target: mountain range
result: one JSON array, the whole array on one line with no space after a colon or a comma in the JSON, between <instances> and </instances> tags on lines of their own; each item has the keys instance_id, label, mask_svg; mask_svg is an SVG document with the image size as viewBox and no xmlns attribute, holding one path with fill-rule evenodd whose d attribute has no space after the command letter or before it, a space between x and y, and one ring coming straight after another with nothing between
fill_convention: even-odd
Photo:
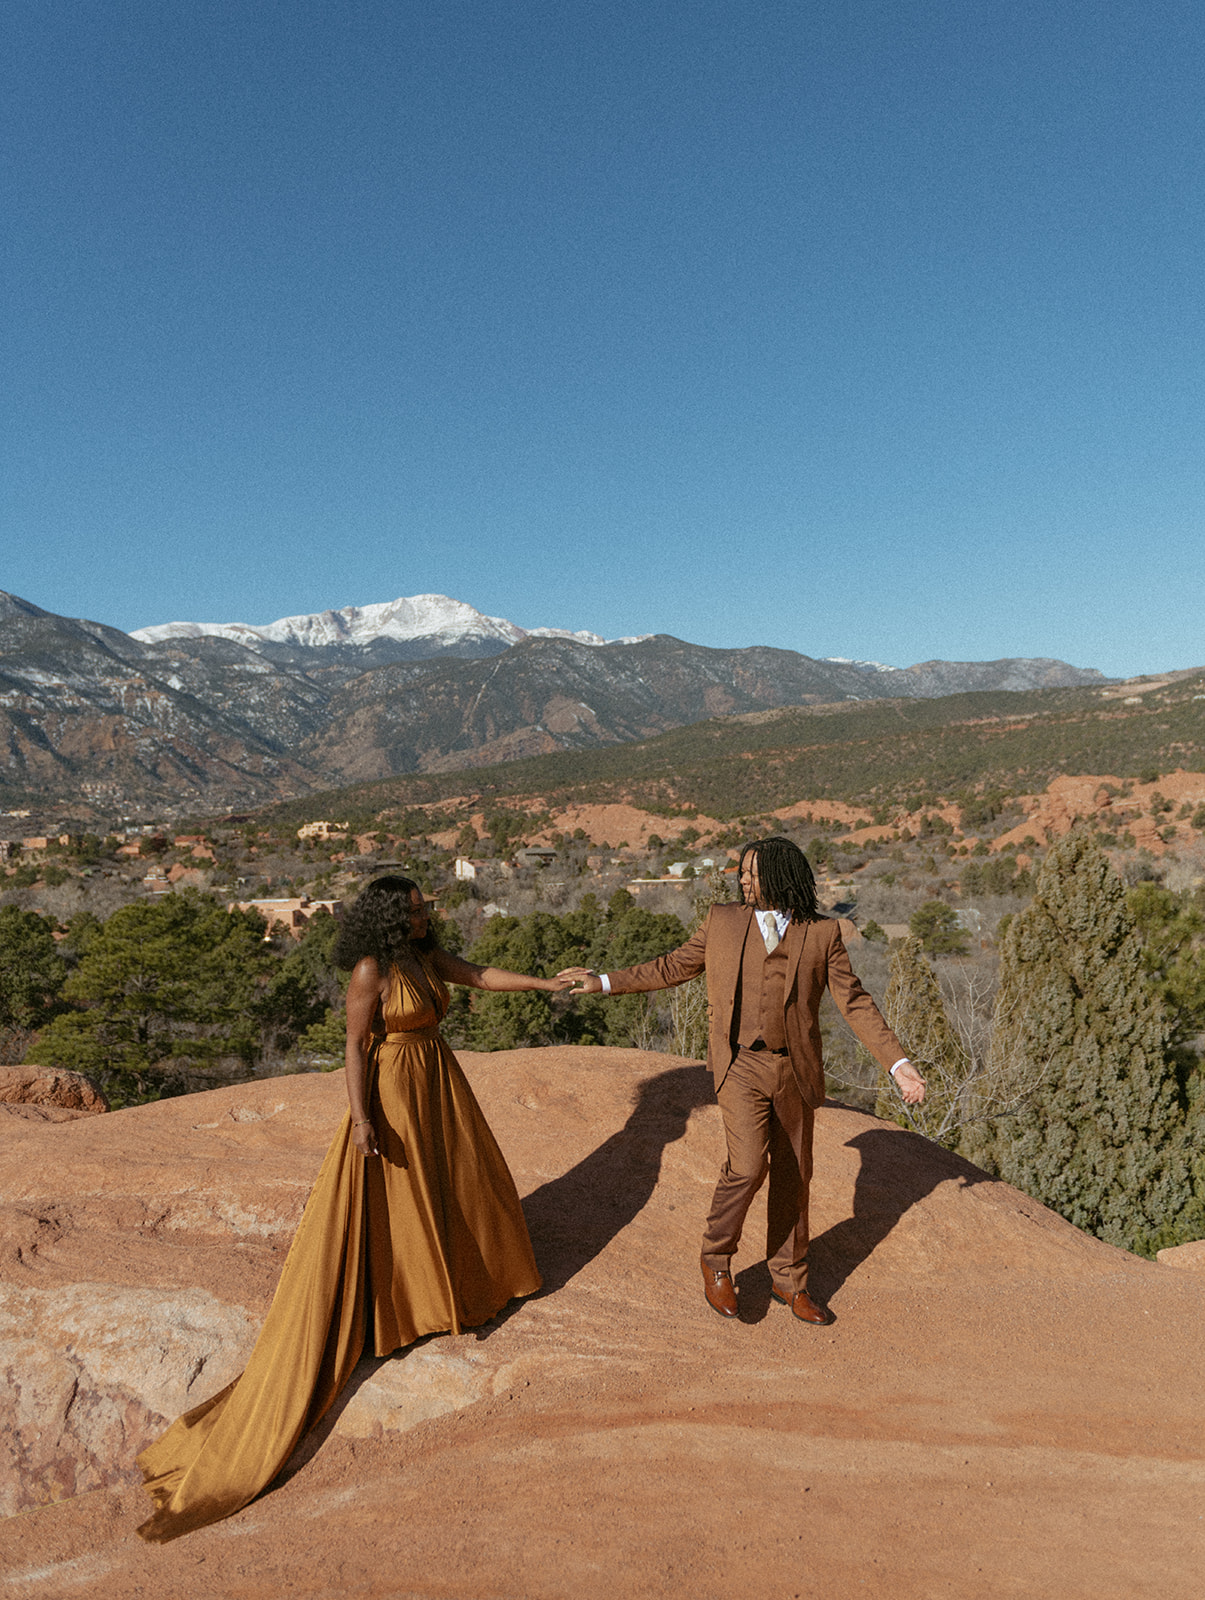
<instances>
[{"instance_id":1,"label":"mountain range","mask_svg":"<svg viewBox=\"0 0 1205 1600\"><path fill-rule=\"evenodd\" d=\"M257 625L174 622L125 633L93 621L64 618L0 591L0 804L61 801L109 820L131 812L239 809L372 778L473 767L521 757L637 740L712 717L852 700L934 697L971 690L1012 690L1104 684L1101 673L1052 660L1013 659L978 663L926 662L902 669L757 646L730 650L703 648L663 634L608 641L596 635L549 628L527 630L444 596L419 596Z\"/></svg>"},{"instance_id":2,"label":"mountain range","mask_svg":"<svg viewBox=\"0 0 1205 1600\"><path fill-rule=\"evenodd\" d=\"M564 638L589 646L637 642L633 637L609 642L595 633L551 628L524 629L502 618L487 616L466 603L440 595L421 595L385 602L284 618L269 624L171 622L134 630L130 637L149 645L189 638L224 637L277 661L296 661L298 649L310 666L321 659L366 667L392 661L426 659L442 656L475 659L493 656L528 638Z\"/></svg>"}]
</instances>

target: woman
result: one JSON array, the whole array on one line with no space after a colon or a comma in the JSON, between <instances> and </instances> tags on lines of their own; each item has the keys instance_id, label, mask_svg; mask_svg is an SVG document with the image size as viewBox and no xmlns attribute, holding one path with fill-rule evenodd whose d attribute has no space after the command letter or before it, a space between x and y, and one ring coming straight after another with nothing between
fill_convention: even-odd
<instances>
[{"instance_id":1,"label":"woman","mask_svg":"<svg viewBox=\"0 0 1205 1600\"><path fill-rule=\"evenodd\" d=\"M282 1469L299 1440L326 1413L367 1345L382 1357L424 1335L484 1324L512 1298L541 1287L513 1179L462 1072L438 1031L449 1002L447 982L493 991L566 990L571 978L546 979L473 965L437 947L421 889L398 875L373 881L349 909L335 949L336 965L353 970L347 995L346 1080L350 1107L324 1162L287 1257L272 1305L243 1375L219 1394L181 1417L137 1459L158 1510L138 1531L147 1541L164 1542L229 1515L252 1500Z\"/></svg>"}]
</instances>

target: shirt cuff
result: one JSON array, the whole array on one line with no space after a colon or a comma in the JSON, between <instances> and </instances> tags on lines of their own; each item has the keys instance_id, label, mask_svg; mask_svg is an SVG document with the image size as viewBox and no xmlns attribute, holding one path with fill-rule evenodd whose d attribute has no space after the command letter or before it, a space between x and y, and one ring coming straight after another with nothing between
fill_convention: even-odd
<instances>
[{"instance_id":1,"label":"shirt cuff","mask_svg":"<svg viewBox=\"0 0 1205 1600\"><path fill-rule=\"evenodd\" d=\"M600 972L599 976L602 988L603 995L610 995L611 991L610 980L608 974Z\"/></svg>"},{"instance_id":2,"label":"shirt cuff","mask_svg":"<svg viewBox=\"0 0 1205 1600\"><path fill-rule=\"evenodd\" d=\"M909 1058L905 1057L897 1061L889 1070L890 1076L894 1077L899 1067L906 1064L910 1064Z\"/></svg>"}]
</instances>

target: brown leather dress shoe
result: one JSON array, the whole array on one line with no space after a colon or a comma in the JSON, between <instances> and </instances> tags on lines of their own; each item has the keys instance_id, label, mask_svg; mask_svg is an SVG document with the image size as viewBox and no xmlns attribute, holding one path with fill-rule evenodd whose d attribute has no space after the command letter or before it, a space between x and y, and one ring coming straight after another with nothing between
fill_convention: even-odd
<instances>
[{"instance_id":1,"label":"brown leather dress shoe","mask_svg":"<svg viewBox=\"0 0 1205 1600\"><path fill-rule=\"evenodd\" d=\"M736 1318L739 1314L738 1301L731 1274L727 1270L710 1268L706 1263L702 1263L705 1296L708 1303L717 1313L727 1318Z\"/></svg>"},{"instance_id":2,"label":"brown leather dress shoe","mask_svg":"<svg viewBox=\"0 0 1205 1600\"><path fill-rule=\"evenodd\" d=\"M776 1285L772 1285L772 1297L790 1308L792 1313L798 1320L815 1325L826 1325L829 1320L827 1312L813 1302L804 1289L791 1294L786 1294L780 1291Z\"/></svg>"}]
</instances>

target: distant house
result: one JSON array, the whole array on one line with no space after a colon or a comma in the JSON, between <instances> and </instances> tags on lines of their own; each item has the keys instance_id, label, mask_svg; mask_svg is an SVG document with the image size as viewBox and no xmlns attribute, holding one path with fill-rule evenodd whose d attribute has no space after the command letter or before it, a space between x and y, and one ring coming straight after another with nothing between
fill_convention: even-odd
<instances>
[{"instance_id":1,"label":"distant house","mask_svg":"<svg viewBox=\"0 0 1205 1600\"><path fill-rule=\"evenodd\" d=\"M180 863L174 863L167 871L167 878L172 885L180 885L198 887L205 887L205 873L201 868L187 867Z\"/></svg>"},{"instance_id":2,"label":"distant house","mask_svg":"<svg viewBox=\"0 0 1205 1600\"><path fill-rule=\"evenodd\" d=\"M464 881L474 881L477 876L477 864L468 858L457 857L454 862L453 871L456 879Z\"/></svg>"},{"instance_id":3,"label":"distant house","mask_svg":"<svg viewBox=\"0 0 1205 1600\"><path fill-rule=\"evenodd\" d=\"M546 866L555 861L557 853L554 848L533 846L524 848L517 853L516 860L520 865L537 866Z\"/></svg>"},{"instance_id":4,"label":"distant house","mask_svg":"<svg viewBox=\"0 0 1205 1600\"><path fill-rule=\"evenodd\" d=\"M296 897L267 898L228 903L227 910L254 910L259 912L268 923L267 938L275 928L282 928L292 934L303 927L317 910L325 910L336 916L342 909L342 901L331 899L315 900L307 896Z\"/></svg>"},{"instance_id":5,"label":"distant house","mask_svg":"<svg viewBox=\"0 0 1205 1600\"><path fill-rule=\"evenodd\" d=\"M349 822L333 822L326 820L316 820L299 826L296 836L301 840L320 839L325 840L333 837L346 838L349 827Z\"/></svg>"},{"instance_id":6,"label":"distant house","mask_svg":"<svg viewBox=\"0 0 1205 1600\"><path fill-rule=\"evenodd\" d=\"M665 869L668 876L679 878L691 876L697 876L700 872L705 873L715 868L717 863L714 857L700 857L693 860L670 863Z\"/></svg>"}]
</instances>

